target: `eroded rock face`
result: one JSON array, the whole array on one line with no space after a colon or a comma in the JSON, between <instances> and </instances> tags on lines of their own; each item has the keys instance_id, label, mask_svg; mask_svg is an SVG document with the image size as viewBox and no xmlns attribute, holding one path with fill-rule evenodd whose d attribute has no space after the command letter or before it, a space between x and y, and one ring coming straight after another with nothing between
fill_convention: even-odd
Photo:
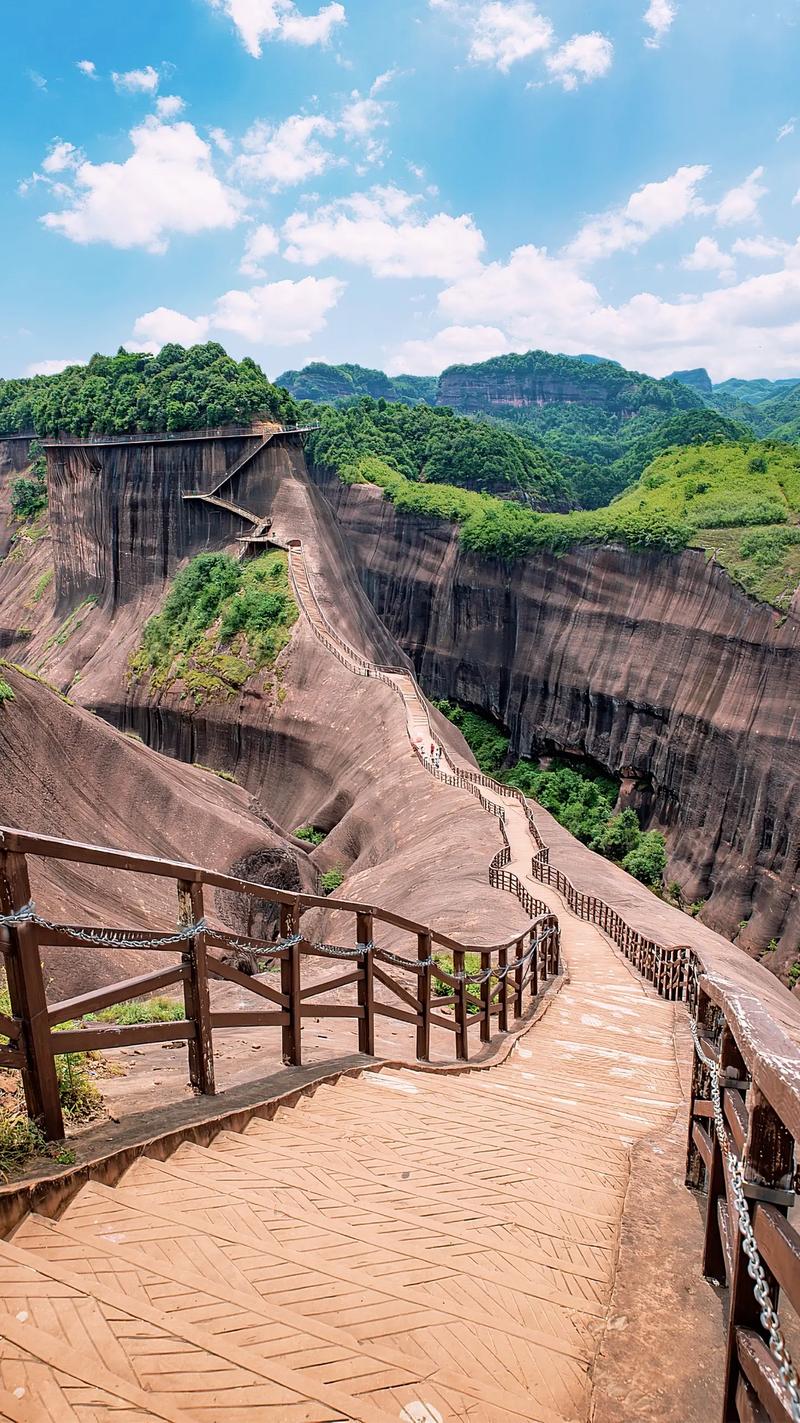
<instances>
[{"instance_id":1,"label":"eroded rock face","mask_svg":"<svg viewBox=\"0 0 800 1423\"><path fill-rule=\"evenodd\" d=\"M703 919L725 934L739 937L746 947L780 941L779 963L793 961L800 941L800 621L794 613L784 620L737 591L724 572L691 550L674 558L614 548L577 550L566 556L538 555L510 570L463 553L454 530L440 522L400 514L371 486L346 487L320 473L315 476L333 505L363 585L377 611L414 662L428 695L453 697L495 716L510 731L513 751L527 756L556 751L584 754L628 780L627 802L641 811L645 825L665 830L670 853L669 877L679 881L688 900L707 899Z\"/></svg>"},{"instance_id":2,"label":"eroded rock face","mask_svg":"<svg viewBox=\"0 0 800 1423\"><path fill-rule=\"evenodd\" d=\"M605 383L599 379L595 382L570 383L569 379L515 372L492 372L490 379L478 368L473 374L469 367L458 367L444 372L440 378L437 393L437 404L451 407L464 412L476 412L504 406L520 408L556 403L561 404L578 403L599 408L618 409Z\"/></svg>"}]
</instances>

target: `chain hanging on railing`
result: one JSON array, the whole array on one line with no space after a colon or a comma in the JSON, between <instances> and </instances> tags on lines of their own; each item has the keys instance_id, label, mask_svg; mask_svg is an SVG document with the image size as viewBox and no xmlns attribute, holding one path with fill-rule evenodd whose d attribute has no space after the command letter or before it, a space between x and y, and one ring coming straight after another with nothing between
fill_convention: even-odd
<instances>
[{"instance_id":1,"label":"chain hanging on railing","mask_svg":"<svg viewBox=\"0 0 800 1423\"><path fill-rule=\"evenodd\" d=\"M800 1384L781 1329L779 1317L772 1304L768 1283L756 1240L745 1190L744 1166L728 1144L720 1086L721 1075L718 1064L704 1054L695 1022L690 1020L691 1031L699 1061L709 1074L715 1129L720 1149L726 1158L742 1246L748 1262L748 1274L753 1282L754 1295L759 1306L761 1324L768 1334L769 1347L778 1367L781 1379L788 1393L793 1423L800 1423Z\"/></svg>"},{"instance_id":2,"label":"chain hanging on railing","mask_svg":"<svg viewBox=\"0 0 800 1423\"><path fill-rule=\"evenodd\" d=\"M94 947L151 949L170 946L186 942L201 933L208 932L209 926L204 918L182 927L174 934L139 938L100 929L78 929L46 920L36 912L34 902L30 901L25 905L7 914L0 914L0 927L11 927L25 923L31 923L48 931L63 934L79 942L88 944Z\"/></svg>"}]
</instances>

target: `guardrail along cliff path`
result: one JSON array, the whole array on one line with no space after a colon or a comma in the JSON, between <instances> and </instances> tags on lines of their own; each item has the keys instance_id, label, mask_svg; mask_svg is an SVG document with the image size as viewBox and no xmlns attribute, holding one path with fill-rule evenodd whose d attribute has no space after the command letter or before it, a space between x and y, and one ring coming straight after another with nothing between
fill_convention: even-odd
<instances>
[{"instance_id":1,"label":"guardrail along cliff path","mask_svg":"<svg viewBox=\"0 0 800 1423\"><path fill-rule=\"evenodd\" d=\"M204 1131L76 1179L60 1215L17 1210L13 1232L0 1243L0 1418L22 1423L116 1418L225 1423L340 1420L464 1423L604 1423L597 1392L598 1354L609 1331L628 1325L612 1315L635 1148L667 1139L679 1111L690 1117L688 1182L707 1188L704 1273L728 1288L723 1383L705 1412L681 1407L681 1379L662 1366L653 1398L613 1419L796 1423L796 1380L778 1314L781 1289L798 1298L800 1238L789 1221L800 1116L795 1047L776 1030L765 1051L743 1025L743 1003L693 950L644 938L602 900L581 893L550 861L531 807L520 794L460 764L442 748L412 672L373 664L336 631L322 610L299 539L288 543L290 576L299 605L319 643L353 675L387 684L402 703L410 742L428 774L479 800L503 841L487 870L489 884L518 898L528 926L507 943L473 946L378 906L273 889L199 868L9 830L0 830L0 929L12 1010L0 1019L0 1067L22 1072L28 1105L53 1138L61 1132L54 1054L135 1042L186 1041L188 1079L198 1094L213 1095L216 1034L242 1023L278 1032L287 1068L301 1064L304 1016L353 1018L357 1067L273 1112L212 1120ZM175 881L178 928L148 932L51 923L31 900L28 859L56 859ZM41 955L76 943L150 947L174 958L172 965L58 1005L46 1002ZM276 942L238 939L206 918L207 887L248 894L280 906ZM124 1028L70 1026L89 1012L170 985L184 993L184 1021ZM409 1025L408 1064L375 1064L375 1020L383 1015ZM678 1071L675 1035L687 1001L698 1020L691 1099ZM254 994L252 1011L215 1012L208 984L219 978ZM280 975L249 978L220 956L235 948L277 965ZM664 1172L652 1228L667 1239L678 1182ZM316 940L303 917L324 907L336 911L337 943ZM432 1028L449 1036L453 1058L445 1068L430 1063ZM308 960L331 960L331 979L309 983L303 973ZM413 948L401 954L386 947L384 926L402 930ZM354 999L331 1006L325 992L349 985ZM677 1322L666 1315L658 1324L665 1337ZM650 1362L630 1356L630 1376Z\"/></svg>"}]
</instances>

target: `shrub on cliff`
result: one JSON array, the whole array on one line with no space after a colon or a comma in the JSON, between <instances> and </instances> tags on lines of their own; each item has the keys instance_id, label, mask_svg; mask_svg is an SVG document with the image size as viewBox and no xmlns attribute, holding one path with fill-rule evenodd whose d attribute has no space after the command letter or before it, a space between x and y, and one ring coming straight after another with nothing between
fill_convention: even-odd
<instances>
[{"instance_id":1,"label":"shrub on cliff","mask_svg":"<svg viewBox=\"0 0 800 1423\"><path fill-rule=\"evenodd\" d=\"M666 847L663 835L656 831L640 833L638 844L626 854L622 861L622 867L640 881L652 889L660 889L667 863Z\"/></svg>"},{"instance_id":2,"label":"shrub on cliff","mask_svg":"<svg viewBox=\"0 0 800 1423\"><path fill-rule=\"evenodd\" d=\"M299 613L289 587L286 555L277 549L242 565L224 553L201 554L178 574L160 612L146 622L140 647L130 658L130 672L133 678L148 676L154 689L180 681L198 703L212 695L232 695L260 668L271 667L288 640Z\"/></svg>"},{"instance_id":3,"label":"shrub on cliff","mask_svg":"<svg viewBox=\"0 0 800 1423\"><path fill-rule=\"evenodd\" d=\"M81 436L97 433L120 434L197 429L228 424L247 424L258 415L284 423L296 423L299 407L288 393L271 384L251 358L236 362L215 342L186 349L176 344L165 345L157 356L120 350L115 357L96 355L85 366L75 365L57 375L0 382L0 434L34 429L38 434L55 435L61 432Z\"/></svg>"}]
</instances>

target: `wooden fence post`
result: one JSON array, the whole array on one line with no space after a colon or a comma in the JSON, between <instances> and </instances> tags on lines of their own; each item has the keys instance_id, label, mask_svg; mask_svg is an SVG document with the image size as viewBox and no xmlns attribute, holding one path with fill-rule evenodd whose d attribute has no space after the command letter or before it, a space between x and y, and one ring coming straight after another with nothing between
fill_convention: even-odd
<instances>
[{"instance_id":1,"label":"wooden fence post","mask_svg":"<svg viewBox=\"0 0 800 1423\"><path fill-rule=\"evenodd\" d=\"M457 980L454 991L455 998L456 1036L456 1055L458 1059L466 1061L469 1057L468 1030L468 986L464 977L465 969L465 954L463 950L453 950L454 975Z\"/></svg>"},{"instance_id":2,"label":"wooden fence post","mask_svg":"<svg viewBox=\"0 0 800 1423\"><path fill-rule=\"evenodd\" d=\"M712 1143L712 1157L706 1180L707 1197L702 1272L704 1277L712 1279L724 1286L727 1280L724 1251L720 1231L718 1205L720 1198L725 1199L726 1190L721 1150L712 1119L708 1119L709 1133ZM729 1066L735 1069L735 1076L740 1079L746 1076L746 1068L727 1022L723 1027L719 1052L719 1068L724 1073Z\"/></svg>"},{"instance_id":3,"label":"wooden fence post","mask_svg":"<svg viewBox=\"0 0 800 1423\"><path fill-rule=\"evenodd\" d=\"M538 996L540 983L539 960L540 946L538 929L534 928L531 933L528 947L531 952L530 968L531 976L531 995L533 999Z\"/></svg>"},{"instance_id":4,"label":"wooden fence post","mask_svg":"<svg viewBox=\"0 0 800 1423\"><path fill-rule=\"evenodd\" d=\"M746 1189L748 1183L778 1190L791 1190L793 1178L794 1148L793 1138L759 1089L752 1083L748 1098L748 1130L742 1157ZM739 1415L736 1403L737 1386L740 1375L737 1345L737 1328L753 1329L763 1337L768 1337L760 1321L761 1309L755 1298L733 1204L729 1199L733 1265L729 1294L725 1375L724 1423L737 1423ZM778 1283L766 1263L762 1260L774 1307L778 1298ZM786 1214L786 1207L777 1206L782 1213Z\"/></svg>"},{"instance_id":5,"label":"wooden fence post","mask_svg":"<svg viewBox=\"0 0 800 1423\"><path fill-rule=\"evenodd\" d=\"M297 943L288 947L280 961L281 981L281 995L287 998L288 1023L282 1027L282 1059L285 1065L300 1066L302 1061L301 1016L301 964L300 947ZM280 938L285 939L299 932L300 911L298 904L280 906Z\"/></svg>"},{"instance_id":6,"label":"wooden fence post","mask_svg":"<svg viewBox=\"0 0 800 1423\"><path fill-rule=\"evenodd\" d=\"M358 1019L358 1036L359 1052L374 1057L375 1045L374 985L372 942L373 936L373 916L371 912L358 912L356 916L357 928L356 938L358 946L370 946L359 960L358 1003L363 1015Z\"/></svg>"},{"instance_id":7,"label":"wooden fence post","mask_svg":"<svg viewBox=\"0 0 800 1423\"><path fill-rule=\"evenodd\" d=\"M189 975L184 981L185 1016L194 1023L195 1037L188 1042L189 1075L192 1089L205 1095L215 1095L213 1044L210 1016L210 1003L205 934L202 930L194 935L182 957L189 970ZM180 925L198 924L204 917L202 884L180 879L177 883L179 918Z\"/></svg>"},{"instance_id":8,"label":"wooden fence post","mask_svg":"<svg viewBox=\"0 0 800 1423\"><path fill-rule=\"evenodd\" d=\"M518 965L515 970L514 1005L514 1017L519 1018L523 1011L523 988L524 966L521 961L524 957L524 938L520 938L516 944L516 959Z\"/></svg>"},{"instance_id":9,"label":"wooden fence post","mask_svg":"<svg viewBox=\"0 0 800 1423\"><path fill-rule=\"evenodd\" d=\"M509 989L507 969L508 965L508 950L504 947L499 951L498 960L499 969L501 974L500 983L499 1010L499 1030L503 1033L508 1032L508 997Z\"/></svg>"},{"instance_id":10,"label":"wooden fence post","mask_svg":"<svg viewBox=\"0 0 800 1423\"><path fill-rule=\"evenodd\" d=\"M416 1057L422 1061L430 1061L432 966L427 963L418 973L418 999L420 1003L421 1022L417 1025L416 1044ZM432 947L430 931L420 931L418 935L417 957L423 962L431 957Z\"/></svg>"},{"instance_id":11,"label":"wooden fence post","mask_svg":"<svg viewBox=\"0 0 800 1423\"><path fill-rule=\"evenodd\" d=\"M480 993L482 1013L480 1024L480 1042L487 1044L491 1039L491 1010L492 1004L491 995L492 987L491 976L487 976L480 986ZM487 952L480 955L481 971L486 974L491 968L492 964L491 955Z\"/></svg>"},{"instance_id":12,"label":"wooden fence post","mask_svg":"<svg viewBox=\"0 0 800 1423\"><path fill-rule=\"evenodd\" d=\"M40 955L38 932L35 924L24 920L8 927L10 951L6 956L7 979L12 1015L22 1021L22 1041L26 1061L22 1076L27 1110L30 1117L40 1122L48 1140L60 1140L65 1136ZM24 907L32 898L25 855L13 852L0 852L0 912L9 913Z\"/></svg>"},{"instance_id":13,"label":"wooden fence post","mask_svg":"<svg viewBox=\"0 0 800 1423\"><path fill-rule=\"evenodd\" d=\"M690 1103L685 1184L689 1189L700 1190L704 1175L704 1165L702 1157L693 1139L693 1130L695 1121L694 1110L696 1100L710 1098L710 1092L707 1082L707 1074L695 1047L693 1053L692 1081L690 1091ZM711 1012L711 1004L707 994L701 992L698 997L696 1025L700 1036Z\"/></svg>"}]
</instances>

